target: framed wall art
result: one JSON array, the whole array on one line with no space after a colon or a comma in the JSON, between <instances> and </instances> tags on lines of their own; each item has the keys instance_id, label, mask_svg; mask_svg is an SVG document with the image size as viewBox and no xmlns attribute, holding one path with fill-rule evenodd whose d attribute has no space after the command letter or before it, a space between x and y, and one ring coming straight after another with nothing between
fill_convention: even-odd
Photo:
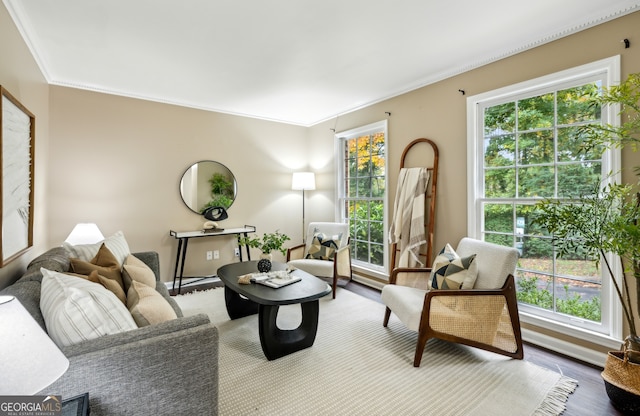
<instances>
[{"instance_id":1,"label":"framed wall art","mask_svg":"<svg viewBox=\"0 0 640 416\"><path fill-rule=\"evenodd\" d=\"M5 265L21 255L33 245L34 157L35 116L4 88L0 86L1 99L0 108L0 150L1 154L0 161L2 176L0 187L2 198L0 205L1 215L0 219L1 237L0 241L1 267Z\"/></svg>"}]
</instances>

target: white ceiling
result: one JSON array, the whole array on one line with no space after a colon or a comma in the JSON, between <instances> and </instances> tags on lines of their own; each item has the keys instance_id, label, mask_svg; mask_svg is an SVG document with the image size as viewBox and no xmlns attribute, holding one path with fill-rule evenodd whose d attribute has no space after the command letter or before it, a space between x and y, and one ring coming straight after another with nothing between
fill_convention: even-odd
<instances>
[{"instance_id":1,"label":"white ceiling","mask_svg":"<svg viewBox=\"0 0 640 416\"><path fill-rule=\"evenodd\" d=\"M410 0L255 0L251 1L215 0L3 0L49 83L215 111L309 126L336 116L494 61L640 9L640 1L622 0L470 0L448 1Z\"/></svg>"}]
</instances>

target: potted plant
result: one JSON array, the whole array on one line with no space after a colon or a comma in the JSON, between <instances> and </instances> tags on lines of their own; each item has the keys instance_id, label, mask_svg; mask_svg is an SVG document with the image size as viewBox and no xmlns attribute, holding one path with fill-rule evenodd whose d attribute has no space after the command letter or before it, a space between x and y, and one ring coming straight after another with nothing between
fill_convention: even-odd
<instances>
[{"instance_id":1,"label":"potted plant","mask_svg":"<svg viewBox=\"0 0 640 416\"><path fill-rule=\"evenodd\" d=\"M246 245L249 247L258 249L262 252L261 259L258 263L258 270L261 272L268 272L271 268L271 262L272 258L271 253L274 251L279 251L285 256L287 249L283 247L283 244L290 239L287 235L283 234L276 230L274 233L266 233L261 237L254 236L250 237L242 237L239 241L239 245Z\"/></svg>"},{"instance_id":2,"label":"potted plant","mask_svg":"<svg viewBox=\"0 0 640 416\"><path fill-rule=\"evenodd\" d=\"M550 232L559 257L579 252L603 264L615 288L629 332L625 339L622 351L612 351L608 355L603 374L607 393L615 406L623 411L640 410L640 340L636 325L640 304L640 195L637 184L610 184L601 189L597 183L592 193L566 201L548 199L538 202L535 222ZM580 128L578 139L583 140L586 149L620 147L631 144L634 150L640 141L640 74L632 74L620 85L606 89L601 96L592 97L594 105L620 104L625 121L619 126L607 125L588 125ZM615 268L608 260L607 253L618 255L623 265L621 276L616 276ZM636 279L635 300L631 295L629 281L632 277Z\"/></svg>"}]
</instances>

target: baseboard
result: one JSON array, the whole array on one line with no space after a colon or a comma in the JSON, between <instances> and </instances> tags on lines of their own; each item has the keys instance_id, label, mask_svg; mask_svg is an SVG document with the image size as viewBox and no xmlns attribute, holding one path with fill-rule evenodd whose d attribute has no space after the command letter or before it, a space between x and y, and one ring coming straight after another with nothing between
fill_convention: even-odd
<instances>
[{"instance_id":1,"label":"baseboard","mask_svg":"<svg viewBox=\"0 0 640 416\"><path fill-rule=\"evenodd\" d=\"M359 275L354 273L352 276L352 279L357 282L370 287L380 290L384 287L385 283Z\"/></svg>"},{"instance_id":2,"label":"baseboard","mask_svg":"<svg viewBox=\"0 0 640 416\"><path fill-rule=\"evenodd\" d=\"M220 278L215 275L198 277L182 278L182 288L191 287L210 283L221 282ZM168 290L173 290L173 281L164 282L164 283Z\"/></svg>"},{"instance_id":3,"label":"baseboard","mask_svg":"<svg viewBox=\"0 0 640 416\"><path fill-rule=\"evenodd\" d=\"M539 346L575 359L581 361L603 368L608 354L584 347L562 340L527 329L521 328L523 341Z\"/></svg>"}]
</instances>

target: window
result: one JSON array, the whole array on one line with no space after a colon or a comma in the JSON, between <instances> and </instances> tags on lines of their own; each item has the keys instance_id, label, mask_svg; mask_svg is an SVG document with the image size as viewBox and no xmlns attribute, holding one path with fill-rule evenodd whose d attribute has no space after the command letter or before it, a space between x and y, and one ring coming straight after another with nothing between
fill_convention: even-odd
<instances>
[{"instance_id":1,"label":"window","mask_svg":"<svg viewBox=\"0 0 640 416\"><path fill-rule=\"evenodd\" d=\"M386 166L386 150L387 122L383 121L359 128L336 134L338 190L336 220L349 223L351 242L352 267L366 270L370 274L386 278L387 262L387 242L385 238L387 226L386 203L387 199Z\"/></svg>"},{"instance_id":2,"label":"window","mask_svg":"<svg viewBox=\"0 0 640 416\"><path fill-rule=\"evenodd\" d=\"M619 57L614 57L531 81L468 98L469 152L469 234L479 239L517 248L520 254L516 277L520 312L524 321L564 332L576 330L597 335L620 336L619 307L601 267L596 267L594 260L580 255L558 259L555 255L551 237L533 223L535 203L543 198L568 198L593 192L595 186L619 180L619 175L609 175L620 170L619 150L602 151L582 149L578 133L580 126L590 123L614 123L617 113L614 109L589 107L587 98L619 78Z\"/></svg>"}]
</instances>

